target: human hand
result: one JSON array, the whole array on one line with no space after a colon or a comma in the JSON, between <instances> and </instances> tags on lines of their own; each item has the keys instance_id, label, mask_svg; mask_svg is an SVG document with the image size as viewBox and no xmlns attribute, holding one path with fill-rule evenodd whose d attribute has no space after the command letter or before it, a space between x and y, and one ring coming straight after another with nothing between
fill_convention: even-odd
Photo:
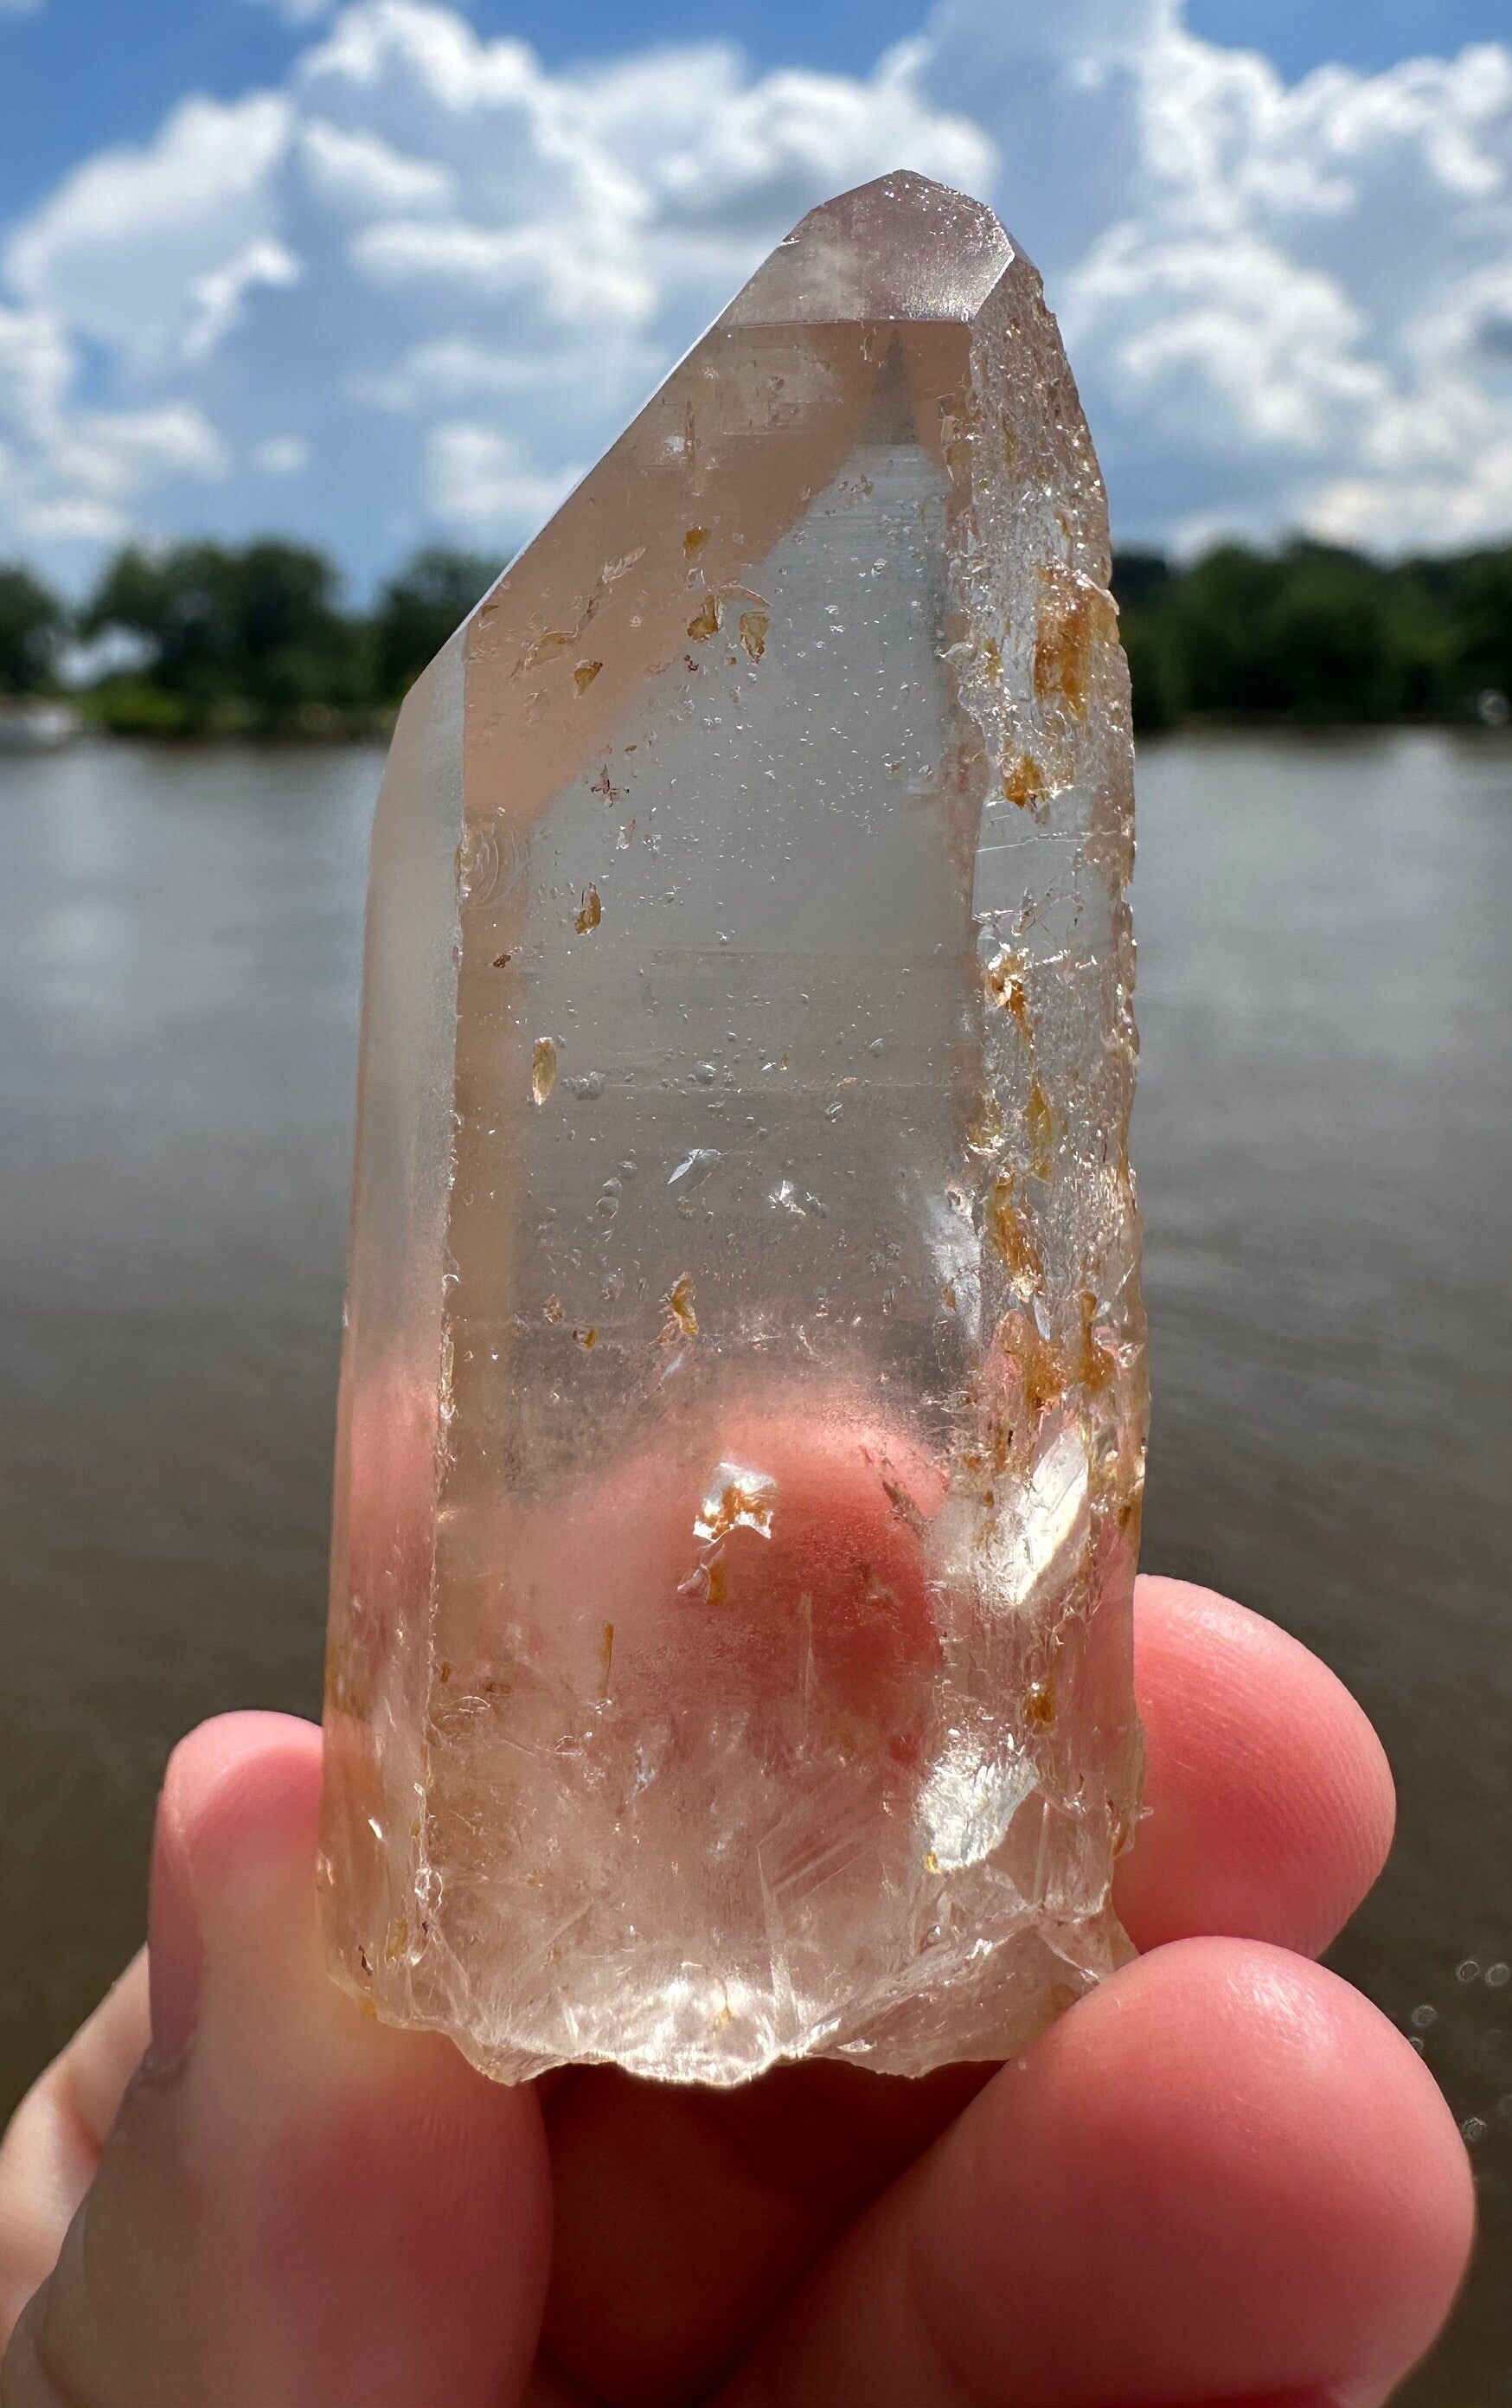
<instances>
[{"instance_id":1,"label":"human hand","mask_svg":"<svg viewBox=\"0 0 1512 2408\"><path fill-rule=\"evenodd\" d=\"M1148 1819L1120 1877L1120 1909L1144 1956L1077 2005L1018 2062L903 2083L834 2064L789 2068L735 2094L668 2090L585 2068L518 2090L489 2084L442 2039L380 2028L325 1976L312 1885L321 1734L282 1716L233 1714L192 1733L171 1759L158 1815L150 1948L26 2099L0 2152L0 2335L21 2316L0 2379L0 2408L1096 2408L1226 2401L1291 2408L1374 2408L1433 2338L1463 2269L1473 2223L1468 2169L1451 2117L1408 2043L1354 1991L1311 1963L1376 1878L1391 1835L1391 1777L1365 1718L1324 1668L1273 1627L1199 1589L1146 1579L1136 1594L1136 1682L1148 1741Z\"/></svg>"}]
</instances>

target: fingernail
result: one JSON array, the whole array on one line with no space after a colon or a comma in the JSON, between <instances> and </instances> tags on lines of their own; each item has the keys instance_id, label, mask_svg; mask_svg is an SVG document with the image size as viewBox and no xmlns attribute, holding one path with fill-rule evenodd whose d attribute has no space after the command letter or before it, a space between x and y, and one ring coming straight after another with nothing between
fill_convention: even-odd
<instances>
[{"instance_id":1,"label":"fingernail","mask_svg":"<svg viewBox=\"0 0 1512 2408\"><path fill-rule=\"evenodd\" d=\"M149 1967L151 2035L148 2062L159 2071L170 2070L182 2058L193 2036L198 2014L204 1963L204 1947L189 1878L186 1853L165 1792L159 1801L152 1853L149 1907Z\"/></svg>"}]
</instances>

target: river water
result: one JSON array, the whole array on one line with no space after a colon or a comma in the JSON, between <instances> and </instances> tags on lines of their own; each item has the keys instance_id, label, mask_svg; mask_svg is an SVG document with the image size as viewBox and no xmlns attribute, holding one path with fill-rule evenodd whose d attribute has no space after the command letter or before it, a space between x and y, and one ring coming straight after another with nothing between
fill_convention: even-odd
<instances>
[{"instance_id":1,"label":"river water","mask_svg":"<svg viewBox=\"0 0 1512 2408\"><path fill-rule=\"evenodd\" d=\"M1402 1790L1402 1836L1389 1873L1334 1959L1420 2042L1470 2134L1486 2211L1479 2268L1447 2344L1409 2389L1418 2408L1490 2408L1512 2399L1505 2336L1512 2281L1512 738L1419 733L1331 738L1185 738L1145 748L1140 767L1141 1095L1137 1117L1156 1399L1145 1562L1231 1591L1305 1638L1361 1694L1389 1743ZM0 764L0 2103L19 2091L137 1943L152 1791L173 1737L204 1713L248 1702L317 1711L366 830L380 759L371 749L264 752L108 746Z\"/></svg>"}]
</instances>

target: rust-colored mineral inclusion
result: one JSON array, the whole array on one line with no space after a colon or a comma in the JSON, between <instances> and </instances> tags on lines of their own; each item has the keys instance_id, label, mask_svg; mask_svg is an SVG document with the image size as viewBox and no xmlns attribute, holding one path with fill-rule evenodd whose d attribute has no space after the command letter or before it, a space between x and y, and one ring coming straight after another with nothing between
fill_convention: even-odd
<instances>
[{"instance_id":1,"label":"rust-colored mineral inclusion","mask_svg":"<svg viewBox=\"0 0 1512 2408\"><path fill-rule=\"evenodd\" d=\"M1108 1885L1137 1806L1129 1634L1146 1418L1136 1215L1125 1149L1134 1069L1131 726L1099 470L1039 277L984 206L902 173L820 208L784 242L427 670L401 714L374 836L331 1626L322 1886L335 1966L384 2020L438 2028L501 2079L592 2059L666 2079L728 2085L811 2054L906 2073L1010 2051L1122 1956Z\"/></svg>"}]
</instances>

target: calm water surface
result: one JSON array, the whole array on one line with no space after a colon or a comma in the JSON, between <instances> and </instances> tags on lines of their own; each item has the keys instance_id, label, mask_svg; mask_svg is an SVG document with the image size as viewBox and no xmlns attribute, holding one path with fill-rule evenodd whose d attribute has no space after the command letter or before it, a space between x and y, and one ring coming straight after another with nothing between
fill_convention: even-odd
<instances>
[{"instance_id":1,"label":"calm water surface","mask_svg":"<svg viewBox=\"0 0 1512 2408\"><path fill-rule=\"evenodd\" d=\"M1145 1561L1232 1591L1305 1637L1361 1694L1390 1744L1402 1792L1402 1837L1389 1874L1334 1957L1423 2047L1471 2134L1486 2210L1479 2271L1449 2340L1410 2391L1419 2408L1485 2408L1512 2400L1505 2334L1512 2275L1512 1847L1508 1363L1512 1363L1512 740L1414 735L1333 740L1181 740L1143 754L1138 911L1145 1053L1138 1125L1157 1398ZM366 829L380 761L371 751L253 754L120 747L0 765L0 1610L6 1675L0 1700L1 2091L13 2098L138 1942L151 1796L172 1739L204 1713L244 1703L317 1710Z\"/></svg>"}]
</instances>

